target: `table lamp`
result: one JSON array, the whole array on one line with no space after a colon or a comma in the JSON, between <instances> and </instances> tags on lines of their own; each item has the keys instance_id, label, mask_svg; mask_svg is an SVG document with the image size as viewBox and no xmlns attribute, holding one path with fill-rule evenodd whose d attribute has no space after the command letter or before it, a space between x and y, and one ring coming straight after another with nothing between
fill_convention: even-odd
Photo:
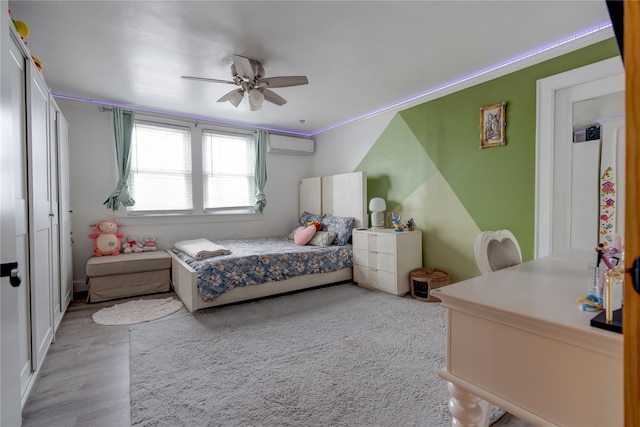
<instances>
[{"instance_id":1,"label":"table lamp","mask_svg":"<svg viewBox=\"0 0 640 427\"><path fill-rule=\"evenodd\" d=\"M371 228L384 228L385 225L384 220L386 207L386 203L384 199L380 198L374 198L370 200L369 206L369 210L373 213L371 213Z\"/></svg>"}]
</instances>

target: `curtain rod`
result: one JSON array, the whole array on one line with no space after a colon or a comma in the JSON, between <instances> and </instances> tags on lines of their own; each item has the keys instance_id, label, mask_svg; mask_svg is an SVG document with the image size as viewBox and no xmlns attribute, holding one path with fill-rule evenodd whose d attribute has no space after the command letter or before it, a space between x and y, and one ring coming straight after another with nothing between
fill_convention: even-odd
<instances>
[{"instance_id":1,"label":"curtain rod","mask_svg":"<svg viewBox=\"0 0 640 427\"><path fill-rule=\"evenodd\" d=\"M298 132L291 130L265 126L251 125L243 123L190 114L166 111L145 107L136 107L127 105L127 108L131 111L135 111L140 114L158 115L163 117L167 116L181 120L192 120L201 123L210 123L221 126L228 127L246 129L261 129L270 132L277 132L286 135L306 137L308 138L314 136L310 133ZM53 98L93 104L100 106L99 104L119 106L124 108L124 105L115 105L108 102L96 99L83 98L52 92ZM108 107L102 107L105 109L99 111L107 111L112 110Z\"/></svg>"},{"instance_id":2,"label":"curtain rod","mask_svg":"<svg viewBox=\"0 0 640 427\"><path fill-rule=\"evenodd\" d=\"M250 130L253 132L257 131L260 128L250 128L245 126L223 125L221 127L229 127L235 129ZM270 134L282 135L286 136L290 136L293 134L286 132L277 132L279 131L274 132L270 130L264 129L263 130ZM98 108L100 112L108 112L113 111L113 107L106 107L99 104ZM198 127L201 123L197 120L193 120L195 127ZM126 110L126 109L122 111L127 114L133 113L133 110ZM303 137L309 138L307 135ZM215 125L215 122L210 122ZM297 133L295 136L299 136Z\"/></svg>"},{"instance_id":3,"label":"curtain rod","mask_svg":"<svg viewBox=\"0 0 640 427\"><path fill-rule=\"evenodd\" d=\"M98 108L100 112L108 112L113 111L113 108L111 107L107 107L99 105ZM132 110L123 109L123 113L128 114L133 114L134 111ZM199 122L197 121L193 121L193 122L196 128L197 127L199 126Z\"/></svg>"},{"instance_id":4,"label":"curtain rod","mask_svg":"<svg viewBox=\"0 0 640 427\"><path fill-rule=\"evenodd\" d=\"M98 108L100 112L113 111L113 108L101 106L98 106ZM123 112L129 114L133 113L133 111L129 110L123 110Z\"/></svg>"}]
</instances>

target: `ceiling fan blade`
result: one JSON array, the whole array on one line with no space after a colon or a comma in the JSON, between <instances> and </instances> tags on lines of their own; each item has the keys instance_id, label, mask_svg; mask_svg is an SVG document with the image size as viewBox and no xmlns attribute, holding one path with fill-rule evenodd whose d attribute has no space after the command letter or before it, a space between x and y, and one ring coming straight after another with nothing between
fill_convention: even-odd
<instances>
[{"instance_id":1,"label":"ceiling fan blade","mask_svg":"<svg viewBox=\"0 0 640 427\"><path fill-rule=\"evenodd\" d=\"M252 65L250 59L239 55L234 55L234 63L236 72L240 78L246 78L250 80L248 81L253 81L255 77L254 74Z\"/></svg>"},{"instance_id":2,"label":"ceiling fan blade","mask_svg":"<svg viewBox=\"0 0 640 427\"><path fill-rule=\"evenodd\" d=\"M223 102L228 101L237 108L240 103L243 99L244 95L244 90L242 89L236 89L224 95L219 99L218 98L217 102Z\"/></svg>"},{"instance_id":3,"label":"ceiling fan blade","mask_svg":"<svg viewBox=\"0 0 640 427\"><path fill-rule=\"evenodd\" d=\"M258 85L262 87L266 87L273 88L295 86L308 84L308 80L306 76L279 76L275 77L269 77L263 78L258 81Z\"/></svg>"},{"instance_id":4,"label":"ceiling fan blade","mask_svg":"<svg viewBox=\"0 0 640 427\"><path fill-rule=\"evenodd\" d=\"M185 76L181 76L182 78L183 79L201 81L217 83L233 84L237 84L233 81L224 80L208 78L199 77Z\"/></svg>"},{"instance_id":5,"label":"ceiling fan blade","mask_svg":"<svg viewBox=\"0 0 640 427\"><path fill-rule=\"evenodd\" d=\"M265 88L261 88L260 91L264 95L264 99L279 106L283 105L288 102L283 98L274 92L270 90Z\"/></svg>"}]
</instances>

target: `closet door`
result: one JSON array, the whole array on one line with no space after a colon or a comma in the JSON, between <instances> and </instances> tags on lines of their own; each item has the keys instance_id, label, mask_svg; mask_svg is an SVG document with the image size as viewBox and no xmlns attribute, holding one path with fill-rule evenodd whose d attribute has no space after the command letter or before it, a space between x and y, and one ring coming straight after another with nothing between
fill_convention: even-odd
<instances>
[{"instance_id":1,"label":"closet door","mask_svg":"<svg viewBox=\"0 0 640 427\"><path fill-rule=\"evenodd\" d=\"M12 136L13 147L14 189L13 193L15 218L15 244L18 264L22 282L18 289L18 320L20 375L20 386L21 396L26 391L33 373L32 360L31 319L29 256L29 233L27 173L26 86L26 62L21 50L13 39L9 49L11 61L6 62L10 66L7 71L9 80L13 82L10 96L11 100Z\"/></svg>"},{"instance_id":2,"label":"closet door","mask_svg":"<svg viewBox=\"0 0 640 427\"><path fill-rule=\"evenodd\" d=\"M51 300L53 318L54 332L62 318L63 311L62 306L62 301L60 289L60 250L59 203L58 180L58 149L59 143L57 129L57 107L49 95L48 103L49 107L49 125L48 129L49 141L49 154L50 174L48 183L50 187L51 254L50 256L52 285Z\"/></svg>"},{"instance_id":3,"label":"closet door","mask_svg":"<svg viewBox=\"0 0 640 427\"><path fill-rule=\"evenodd\" d=\"M73 243L71 221L72 211L71 206L70 185L69 143L69 126L64 116L59 110L58 114L59 168L59 216L61 236L60 238L61 254L61 282L60 286L64 313L72 300L73 294L73 258L72 249Z\"/></svg>"},{"instance_id":4,"label":"closet door","mask_svg":"<svg viewBox=\"0 0 640 427\"><path fill-rule=\"evenodd\" d=\"M50 150L48 132L49 94L43 79L33 63L29 62L27 69L27 120L29 196L30 206L29 218L30 240L31 302L32 362L34 371L40 366L53 337L52 292L53 287L52 262L52 247L54 240L52 229L52 218L57 215L52 212L52 198L50 182L51 173Z\"/></svg>"},{"instance_id":5,"label":"closet door","mask_svg":"<svg viewBox=\"0 0 640 427\"><path fill-rule=\"evenodd\" d=\"M0 63L2 78L0 82L0 154L0 219L0 259L2 263L17 262L22 281L19 287L11 286L7 277L0 279L0 334L2 341L0 352L0 426L20 425L21 417L21 379L19 375L24 365L25 349L28 357L30 351L29 324L24 312L24 298L27 293L28 279L28 262L26 258L27 234L23 226L27 223L26 214L26 190L24 146L25 142L25 122L24 117L25 84L24 59L6 25L6 18L0 29ZM0 16L7 18L7 4L0 4Z\"/></svg>"},{"instance_id":6,"label":"closet door","mask_svg":"<svg viewBox=\"0 0 640 427\"><path fill-rule=\"evenodd\" d=\"M54 100L50 97L51 113L51 125L50 132L51 136L52 150L56 152L57 161L53 163L55 177L52 177L52 184L57 182L57 221L53 221L58 226L58 233L59 285L57 289L54 288L54 323L56 330L61 320L65 311L72 298L72 242L70 193L69 182L69 153L68 149L69 127L67 121Z\"/></svg>"}]
</instances>

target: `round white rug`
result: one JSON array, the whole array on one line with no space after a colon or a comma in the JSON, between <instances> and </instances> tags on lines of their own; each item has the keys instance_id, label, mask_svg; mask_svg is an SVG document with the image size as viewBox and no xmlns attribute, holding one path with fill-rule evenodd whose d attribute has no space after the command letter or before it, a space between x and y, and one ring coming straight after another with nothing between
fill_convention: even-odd
<instances>
[{"instance_id":1,"label":"round white rug","mask_svg":"<svg viewBox=\"0 0 640 427\"><path fill-rule=\"evenodd\" d=\"M127 325L146 322L159 319L176 312L184 306L180 300L170 297L165 299L142 299L129 301L125 303L115 305L111 307L101 309L93 314L92 318L95 323L103 325Z\"/></svg>"}]
</instances>

